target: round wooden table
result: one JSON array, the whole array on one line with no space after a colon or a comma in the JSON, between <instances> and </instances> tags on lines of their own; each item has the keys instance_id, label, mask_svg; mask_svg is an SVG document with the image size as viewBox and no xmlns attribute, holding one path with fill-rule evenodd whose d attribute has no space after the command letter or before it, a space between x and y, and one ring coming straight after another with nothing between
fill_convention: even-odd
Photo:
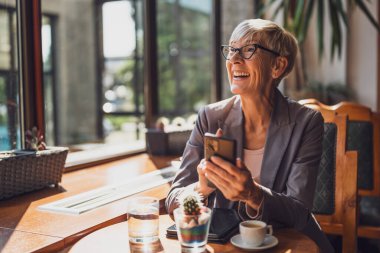
<instances>
[{"instance_id":1,"label":"round wooden table","mask_svg":"<svg viewBox=\"0 0 380 253\"><path fill-rule=\"evenodd\" d=\"M156 253L160 252L171 253L176 253L181 252L181 247L178 240L166 238L166 228L175 223L170 219L169 215L160 215L160 241L146 245L131 243L129 242L128 231L128 226L127 222L123 222L106 227L96 231L81 239L70 249L69 253L83 253L87 252L96 253L104 252L111 253L123 253L152 252ZM265 253L273 252L274 253L295 253L299 252L318 253L318 246L309 238L293 229L278 229L273 232L279 241L278 245L273 248L265 250ZM248 252L234 246L229 242L225 244L219 244L209 243L206 248L211 253L222 252L226 253L239 252Z\"/></svg>"}]
</instances>

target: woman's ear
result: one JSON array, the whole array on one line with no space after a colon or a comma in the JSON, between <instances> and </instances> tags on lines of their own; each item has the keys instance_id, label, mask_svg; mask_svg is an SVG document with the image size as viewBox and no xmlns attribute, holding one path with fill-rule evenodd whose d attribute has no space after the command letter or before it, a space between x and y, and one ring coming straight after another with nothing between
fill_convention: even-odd
<instances>
[{"instance_id":1,"label":"woman's ear","mask_svg":"<svg viewBox=\"0 0 380 253\"><path fill-rule=\"evenodd\" d=\"M282 76L285 71L287 66L288 66L288 62L287 58L282 56L277 56L275 60L272 69L272 78L275 79L276 79Z\"/></svg>"}]
</instances>

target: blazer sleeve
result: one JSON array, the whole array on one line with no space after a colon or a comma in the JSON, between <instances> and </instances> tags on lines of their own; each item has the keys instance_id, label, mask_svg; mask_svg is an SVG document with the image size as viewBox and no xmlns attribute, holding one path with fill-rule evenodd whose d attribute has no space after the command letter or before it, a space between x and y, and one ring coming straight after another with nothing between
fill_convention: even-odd
<instances>
[{"instance_id":1,"label":"blazer sleeve","mask_svg":"<svg viewBox=\"0 0 380 253\"><path fill-rule=\"evenodd\" d=\"M197 171L197 167L199 163L203 157L203 139L204 133L208 132L208 122L205 111L205 106L199 111L197 120L194 128L186 145L183 155L183 159L179 170L176 175L166 199L166 208L168 213L172 214L174 209L178 207L177 198L181 193L187 189L194 189L195 183L199 180ZM214 194L211 194L208 199L208 203L209 203Z\"/></svg>"}]
</instances>

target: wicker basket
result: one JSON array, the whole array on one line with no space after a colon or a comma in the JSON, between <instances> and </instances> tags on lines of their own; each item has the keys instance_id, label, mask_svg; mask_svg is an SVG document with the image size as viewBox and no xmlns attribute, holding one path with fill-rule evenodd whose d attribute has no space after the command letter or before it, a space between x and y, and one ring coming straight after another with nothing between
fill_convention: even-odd
<instances>
[{"instance_id":1,"label":"wicker basket","mask_svg":"<svg viewBox=\"0 0 380 253\"><path fill-rule=\"evenodd\" d=\"M68 148L60 147L49 147L45 150L39 151L12 151L0 152L0 164L0 200L13 197L14 196L53 185L57 185L61 180L64 166L68 151Z\"/></svg>"}]
</instances>

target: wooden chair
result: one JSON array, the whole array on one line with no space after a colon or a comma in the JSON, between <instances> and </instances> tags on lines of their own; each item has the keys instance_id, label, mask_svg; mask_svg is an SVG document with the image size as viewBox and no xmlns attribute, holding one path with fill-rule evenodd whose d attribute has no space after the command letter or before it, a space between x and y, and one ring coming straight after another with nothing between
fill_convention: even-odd
<instances>
[{"instance_id":1,"label":"wooden chair","mask_svg":"<svg viewBox=\"0 0 380 253\"><path fill-rule=\"evenodd\" d=\"M312 108L321 112L324 118L324 127L323 150L322 158L319 172L317 180L316 192L312 210L325 233L342 235L342 252L356 252L357 246L357 151L346 151L347 116L342 115L338 115L332 110L321 107L317 104L307 104L307 106Z\"/></svg>"},{"instance_id":2,"label":"wooden chair","mask_svg":"<svg viewBox=\"0 0 380 253\"><path fill-rule=\"evenodd\" d=\"M364 106L359 104L348 102L342 102L333 106L328 106L321 103L315 99L305 99L298 102L307 106L312 105L317 106L326 110L334 111L339 115L348 115L348 131L347 150L358 150L358 177L359 199L359 213L358 236L368 238L380 239L380 228L379 224L365 225L360 224L364 219L365 205L377 204L379 207L380 197L380 114L372 112L370 108Z\"/></svg>"}]
</instances>

